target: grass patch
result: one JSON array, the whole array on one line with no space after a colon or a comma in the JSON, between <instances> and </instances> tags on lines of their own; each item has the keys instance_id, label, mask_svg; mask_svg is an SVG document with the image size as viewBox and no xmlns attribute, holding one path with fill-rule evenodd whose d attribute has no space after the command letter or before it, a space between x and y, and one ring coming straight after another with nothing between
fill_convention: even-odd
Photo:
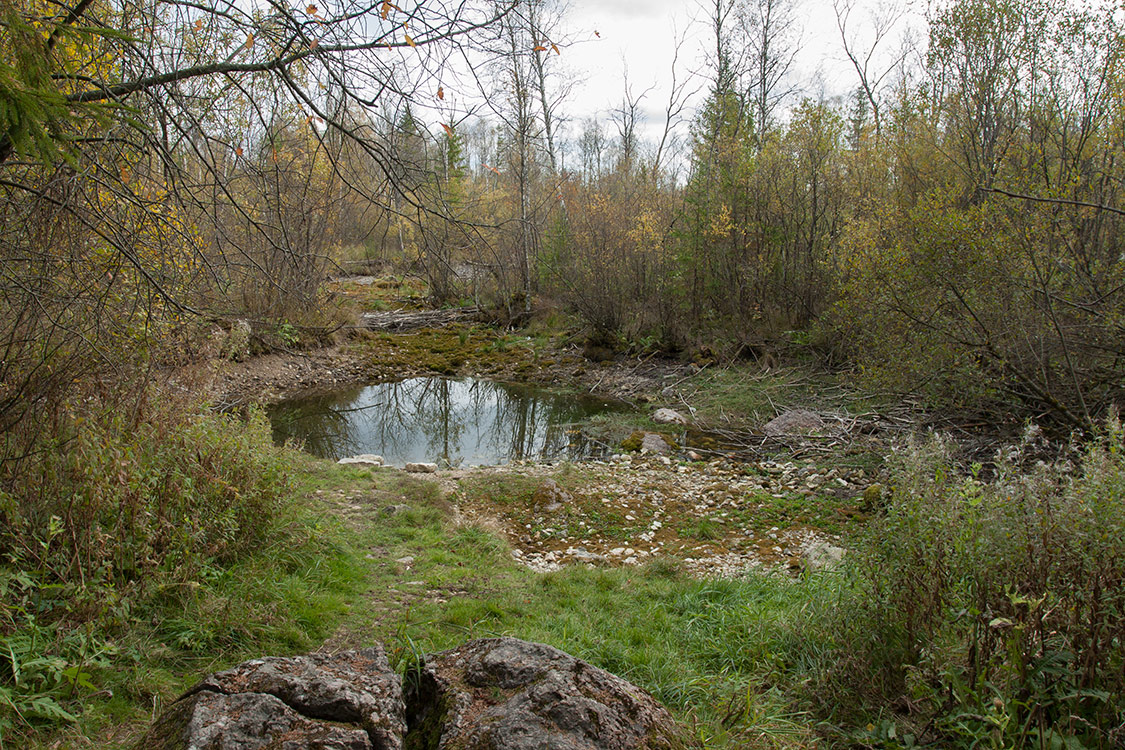
<instances>
[{"instance_id":1,"label":"grass patch","mask_svg":"<svg viewBox=\"0 0 1125 750\"><path fill-rule=\"evenodd\" d=\"M813 739L810 718L778 686L797 642L810 601L828 596L828 589L819 578L796 583L761 576L744 580L700 582L686 579L665 564L654 564L642 569L592 570L573 568L542 576L512 570L507 576L508 588L481 598L470 593L447 606L426 605L415 610L402 631L414 649L424 652L454 647L468 638L505 635L551 644L642 686L672 710L709 747L743 747L766 736L778 741L777 746L801 746Z\"/></svg>"},{"instance_id":2,"label":"grass patch","mask_svg":"<svg viewBox=\"0 0 1125 750\"><path fill-rule=\"evenodd\" d=\"M886 405L872 395L852 388L839 376L800 369L787 369L764 373L755 368L730 367L704 370L680 387L681 396L695 409L694 419L698 424L718 428L735 428L759 427L787 409L804 408L816 411L845 414L867 412Z\"/></svg>"}]
</instances>

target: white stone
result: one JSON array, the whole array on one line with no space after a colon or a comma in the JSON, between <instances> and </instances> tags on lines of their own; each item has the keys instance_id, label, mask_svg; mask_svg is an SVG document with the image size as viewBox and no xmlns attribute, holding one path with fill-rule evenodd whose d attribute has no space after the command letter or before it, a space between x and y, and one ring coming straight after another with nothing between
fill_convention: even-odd
<instances>
[{"instance_id":1,"label":"white stone","mask_svg":"<svg viewBox=\"0 0 1125 750\"><path fill-rule=\"evenodd\" d=\"M802 561L805 569L811 571L836 568L841 564L846 553L845 549L822 541L814 543L805 549L802 555Z\"/></svg>"},{"instance_id":2,"label":"white stone","mask_svg":"<svg viewBox=\"0 0 1125 750\"><path fill-rule=\"evenodd\" d=\"M659 424L672 424L685 425L689 423L688 418L673 409L667 408L660 408L653 415L653 421Z\"/></svg>"},{"instance_id":3,"label":"white stone","mask_svg":"<svg viewBox=\"0 0 1125 750\"><path fill-rule=\"evenodd\" d=\"M367 465L382 466L384 463L384 457L372 454L362 454L357 456L341 458L336 463L344 465Z\"/></svg>"},{"instance_id":4,"label":"white stone","mask_svg":"<svg viewBox=\"0 0 1125 750\"><path fill-rule=\"evenodd\" d=\"M406 472L413 473L435 473L438 468L436 464L432 463L413 462L405 464L404 469Z\"/></svg>"}]
</instances>

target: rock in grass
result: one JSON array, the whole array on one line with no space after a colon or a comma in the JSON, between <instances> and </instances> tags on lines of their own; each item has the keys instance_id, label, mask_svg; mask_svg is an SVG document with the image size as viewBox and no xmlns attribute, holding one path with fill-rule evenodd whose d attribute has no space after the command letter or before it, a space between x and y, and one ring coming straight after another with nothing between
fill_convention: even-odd
<instances>
[{"instance_id":1,"label":"rock in grass","mask_svg":"<svg viewBox=\"0 0 1125 750\"><path fill-rule=\"evenodd\" d=\"M346 465L363 465L382 466L384 463L384 457L372 454L362 454L357 456L341 458L336 463Z\"/></svg>"},{"instance_id":2,"label":"rock in grass","mask_svg":"<svg viewBox=\"0 0 1125 750\"><path fill-rule=\"evenodd\" d=\"M655 411L652 418L655 423L662 424L668 424L687 425L689 422L688 418L682 414L670 408L662 408Z\"/></svg>"},{"instance_id":3,"label":"rock in grass","mask_svg":"<svg viewBox=\"0 0 1125 750\"><path fill-rule=\"evenodd\" d=\"M316 654L289 658L271 657L245 662L229 670L208 677L172 705L137 745L137 750L185 750L197 748L329 748L347 750L401 750L406 727L401 681L389 664L381 645L375 648L332 655Z\"/></svg>"},{"instance_id":4,"label":"rock in grass","mask_svg":"<svg viewBox=\"0 0 1125 750\"><path fill-rule=\"evenodd\" d=\"M644 691L626 681L549 646L509 638L474 640L459 648L429 656L405 675L408 702L404 702L402 680L391 670L382 647L333 655L317 654L288 658L269 657L246 662L207 678L173 704L154 724L136 746L137 750L403 750L524 750L529 747L556 750L670 750L687 746L669 713Z\"/></svg>"},{"instance_id":5,"label":"rock in grass","mask_svg":"<svg viewBox=\"0 0 1125 750\"><path fill-rule=\"evenodd\" d=\"M405 464L404 471L411 473L435 473L439 467L434 463L413 462Z\"/></svg>"},{"instance_id":6,"label":"rock in grass","mask_svg":"<svg viewBox=\"0 0 1125 750\"><path fill-rule=\"evenodd\" d=\"M570 504L574 498L553 479L546 479L534 492L532 498L533 505L549 512L558 510L565 505Z\"/></svg>"},{"instance_id":7,"label":"rock in grass","mask_svg":"<svg viewBox=\"0 0 1125 750\"><path fill-rule=\"evenodd\" d=\"M830 570L840 566L846 553L844 548L831 545L826 542L820 541L811 545L804 550L801 557L803 569L807 571Z\"/></svg>"},{"instance_id":8,"label":"rock in grass","mask_svg":"<svg viewBox=\"0 0 1125 750\"><path fill-rule=\"evenodd\" d=\"M781 437L789 435L799 435L814 434L823 429L824 423L821 417L814 412L804 409L793 409L784 412L766 424L763 428L763 432L769 437Z\"/></svg>"},{"instance_id":9,"label":"rock in grass","mask_svg":"<svg viewBox=\"0 0 1125 750\"><path fill-rule=\"evenodd\" d=\"M641 441L641 452L662 455L671 452L672 446L666 437L658 433L645 432Z\"/></svg>"},{"instance_id":10,"label":"rock in grass","mask_svg":"<svg viewBox=\"0 0 1125 750\"><path fill-rule=\"evenodd\" d=\"M522 750L526 748L555 748L562 750L662 750L684 746L672 716L646 692L624 680L550 646L510 638L476 639L458 648L429 656L406 675L407 716L411 731L411 747L444 750Z\"/></svg>"},{"instance_id":11,"label":"rock in grass","mask_svg":"<svg viewBox=\"0 0 1125 750\"><path fill-rule=\"evenodd\" d=\"M305 718L274 696L263 694L242 694L228 695L206 691L186 695L178 700L159 718L136 746L135 750L232 750L243 748L320 748L336 750L374 750L369 735L362 729L337 725Z\"/></svg>"}]
</instances>

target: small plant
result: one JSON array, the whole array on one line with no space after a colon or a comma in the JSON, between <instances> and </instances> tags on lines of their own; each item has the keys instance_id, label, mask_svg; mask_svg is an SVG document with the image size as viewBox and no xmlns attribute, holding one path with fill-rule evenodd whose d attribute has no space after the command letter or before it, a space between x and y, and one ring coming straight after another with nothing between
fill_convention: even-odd
<instances>
[{"instance_id":1,"label":"small plant","mask_svg":"<svg viewBox=\"0 0 1125 750\"><path fill-rule=\"evenodd\" d=\"M297 346L300 342L300 335L298 330L291 322L286 321L279 325L275 332L276 336L282 341L285 346L290 347Z\"/></svg>"}]
</instances>

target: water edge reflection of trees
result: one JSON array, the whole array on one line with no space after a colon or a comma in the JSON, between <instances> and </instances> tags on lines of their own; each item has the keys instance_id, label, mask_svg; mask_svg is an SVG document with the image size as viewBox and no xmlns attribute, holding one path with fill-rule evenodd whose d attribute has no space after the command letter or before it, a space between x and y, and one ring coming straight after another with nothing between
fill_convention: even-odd
<instances>
[{"instance_id":1,"label":"water edge reflection of trees","mask_svg":"<svg viewBox=\"0 0 1125 750\"><path fill-rule=\"evenodd\" d=\"M298 400L281 405L270 412L276 440L299 439L310 454L332 458L363 453L380 453L391 463L430 461L445 465L500 463L527 458L579 458L589 453L590 444L579 438L572 440L572 426L600 412L616 408L606 402L546 391L534 387L472 379L414 378Z\"/></svg>"}]
</instances>

